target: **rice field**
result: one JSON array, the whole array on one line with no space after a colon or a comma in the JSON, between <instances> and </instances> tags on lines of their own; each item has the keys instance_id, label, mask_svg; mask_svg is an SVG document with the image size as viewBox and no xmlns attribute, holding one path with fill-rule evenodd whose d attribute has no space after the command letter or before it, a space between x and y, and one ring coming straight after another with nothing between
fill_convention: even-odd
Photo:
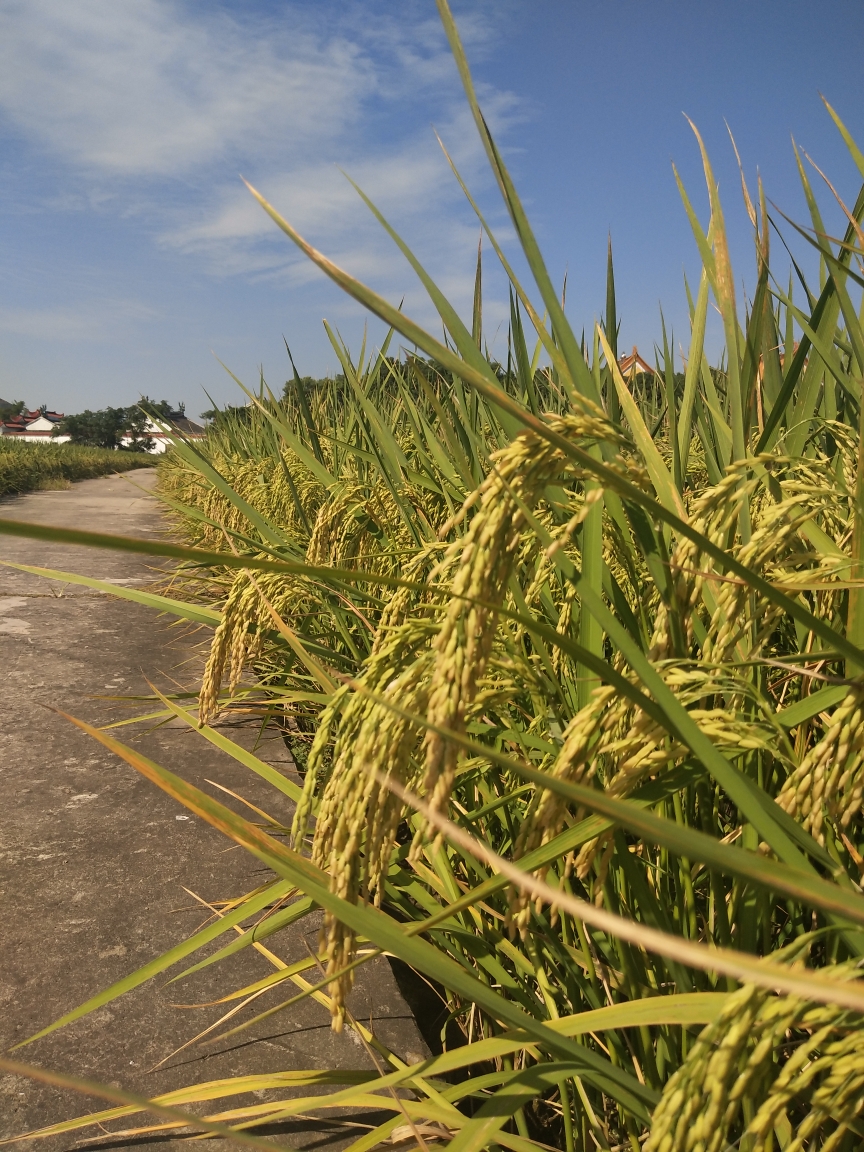
<instances>
[{"instance_id":1,"label":"rice field","mask_svg":"<svg viewBox=\"0 0 864 1152\"><path fill-rule=\"evenodd\" d=\"M153 465L154 461L145 454L92 448L69 444L30 444L18 442L9 437L1 437L0 442L0 496L14 495L30 491L65 487L71 482Z\"/></svg>"},{"instance_id":2,"label":"rice field","mask_svg":"<svg viewBox=\"0 0 864 1152\"><path fill-rule=\"evenodd\" d=\"M378 1070L330 1071L323 1093L297 1098L296 1089L323 1085L318 1068L190 1086L148 1105L114 1091L112 1108L65 1123L66 1133L122 1120L123 1131L201 1131L252 1145L259 1128L311 1111L371 1106L391 1112L388 1121L351 1139L351 1152L383 1146L676 1152L860 1148L864 1134L864 986L857 975L864 952L864 634L861 430L864 184L840 239L829 240L806 168L799 168L812 219L798 230L822 257L820 284L772 273L767 198L743 185L756 256L753 297L737 300L718 186L702 148L711 217L701 222L680 186L704 268L690 300L691 330L683 377L661 338L656 372L625 379L619 369L614 274L610 258L603 321L578 340L548 273L514 185L484 121L446 0L438 3L481 140L534 280L523 286L478 209L486 247L511 280L512 304L507 364L489 358L483 338L482 260L479 256L472 316L463 320L371 202L369 206L421 278L448 334L444 343L312 248L255 189L250 190L279 229L351 296L392 327L380 351L353 355L327 327L342 372L333 381L246 393L249 409L216 419L203 446L178 441L159 474L181 543L146 543L181 563L163 610L192 617L202 600L216 613L197 706L161 695L152 705L217 741L213 720L239 706L282 726L302 775L302 788L238 747L232 754L296 806L291 827L260 813L248 821L100 730L90 734L267 867L267 879L218 922L50 1027L61 1027L164 970L176 976L263 941L278 952L279 934L324 909L318 954L234 990L212 1036L254 1038L260 1025L310 995L374 1054ZM431 1058L411 1066L350 1013L348 998L356 970L383 951L428 981ZM723 318L726 351L710 365L703 342L709 305ZM864 157L829 107L862 177ZM111 548L111 537L79 533L78 542Z\"/></svg>"}]
</instances>

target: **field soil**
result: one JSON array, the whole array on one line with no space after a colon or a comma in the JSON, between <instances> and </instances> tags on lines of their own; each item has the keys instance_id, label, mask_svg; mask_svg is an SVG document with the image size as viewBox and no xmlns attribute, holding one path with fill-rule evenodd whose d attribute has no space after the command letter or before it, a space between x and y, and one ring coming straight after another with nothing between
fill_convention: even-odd
<instances>
[{"instance_id":1,"label":"field soil","mask_svg":"<svg viewBox=\"0 0 864 1152\"><path fill-rule=\"evenodd\" d=\"M174 623L148 608L80 587L0 567L0 671L4 714L0 737L0 888L3 911L3 942L0 948L0 1048L7 1050L189 935L212 915L202 903L238 896L262 883L266 875L251 857L204 824L52 709L60 709L99 726L149 709L117 698L148 693L148 679L166 690L194 690L209 633ZM196 1082L246 1073L311 1068L369 1068L370 1058L351 1032L332 1034L326 1009L308 998L232 1041L170 1054L220 1018L226 1007L176 1008L211 1001L274 970L268 960L251 948L170 988L162 976L89 1016L11 1055L15 1059L151 1095ZM0 501L0 517L153 538L165 531L152 469L78 483L67 491L44 492ZM113 731L118 738L247 815L249 811L208 782L221 784L286 821L292 815L273 790L179 722L161 727L145 722ZM0 536L0 559L100 577L118 584L146 587L158 578L159 563L137 556ZM384 959L361 968L350 1008L402 1057L414 1061L428 1052ZM100 1102L0 1071L0 1139L102 1107ZM302 1117L273 1132L278 1143L314 1148L338 1147L361 1134L345 1113L329 1119ZM267 943L286 963L298 960L316 945L316 925L307 920ZM99 1147L167 1148L181 1143L164 1136L101 1137ZM293 772L281 737L273 730L257 748L262 758ZM80 1146L81 1134L73 1133L39 1144L46 1152ZM254 1003L259 1011L289 997L295 990L290 983ZM230 733L251 748L257 731L240 723ZM350 1119L376 1124L383 1116L366 1114ZM233 1100L236 1105L258 1103L260 1094ZM155 1122L141 1116L127 1126Z\"/></svg>"}]
</instances>

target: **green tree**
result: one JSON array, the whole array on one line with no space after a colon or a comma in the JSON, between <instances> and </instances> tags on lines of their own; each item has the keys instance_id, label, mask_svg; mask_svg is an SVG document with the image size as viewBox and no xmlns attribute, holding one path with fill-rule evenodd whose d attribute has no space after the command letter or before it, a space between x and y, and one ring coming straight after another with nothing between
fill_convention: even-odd
<instances>
[{"instance_id":1,"label":"green tree","mask_svg":"<svg viewBox=\"0 0 864 1152\"><path fill-rule=\"evenodd\" d=\"M88 446L115 449L125 447L134 451L150 451L155 443L146 430L147 416L137 405L127 408L110 407L96 411L86 410L82 413L64 417L54 429L53 436L68 435L72 443ZM129 444L123 445L124 437L129 440Z\"/></svg>"},{"instance_id":2,"label":"green tree","mask_svg":"<svg viewBox=\"0 0 864 1152\"><path fill-rule=\"evenodd\" d=\"M310 395L317 390L331 388L334 382L345 384L345 377L341 373L332 378L316 378L309 376L299 377L299 383L306 394ZM298 380L292 379L286 381L283 388L283 399L288 400L297 396Z\"/></svg>"},{"instance_id":3,"label":"green tree","mask_svg":"<svg viewBox=\"0 0 864 1152\"><path fill-rule=\"evenodd\" d=\"M157 401L153 400L146 395L142 395L138 407L142 409L150 416L164 422L171 422L172 417L185 414L185 406L181 401L176 411L169 402L164 399Z\"/></svg>"},{"instance_id":4,"label":"green tree","mask_svg":"<svg viewBox=\"0 0 864 1152\"><path fill-rule=\"evenodd\" d=\"M124 435L127 441L123 446L128 450L146 452L152 451L155 445L155 441L148 431L148 414L139 406L132 406L126 410L126 420L124 430Z\"/></svg>"},{"instance_id":5,"label":"green tree","mask_svg":"<svg viewBox=\"0 0 864 1152\"><path fill-rule=\"evenodd\" d=\"M236 406L227 406L222 409L216 408L212 408L200 413L202 419L218 423L221 421L235 421L248 422L251 409L248 405L238 405Z\"/></svg>"}]
</instances>

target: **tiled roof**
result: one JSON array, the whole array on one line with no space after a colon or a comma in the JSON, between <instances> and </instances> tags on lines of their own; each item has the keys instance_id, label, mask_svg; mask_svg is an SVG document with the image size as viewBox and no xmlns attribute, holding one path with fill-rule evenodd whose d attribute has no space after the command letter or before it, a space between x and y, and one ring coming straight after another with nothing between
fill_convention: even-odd
<instances>
[{"instance_id":1,"label":"tiled roof","mask_svg":"<svg viewBox=\"0 0 864 1152\"><path fill-rule=\"evenodd\" d=\"M185 416L172 418L171 422L174 427L183 432L189 435L196 435L203 434L204 428Z\"/></svg>"},{"instance_id":2,"label":"tiled roof","mask_svg":"<svg viewBox=\"0 0 864 1152\"><path fill-rule=\"evenodd\" d=\"M184 412L172 412L169 418L158 417L156 421L151 421L151 426L148 434L158 438L171 434L162 430L164 426L179 431L189 436L200 436L204 434L205 428L185 416Z\"/></svg>"},{"instance_id":3,"label":"tiled roof","mask_svg":"<svg viewBox=\"0 0 864 1152\"><path fill-rule=\"evenodd\" d=\"M40 410L32 410L11 416L3 422L7 425L17 425L24 426L37 420L44 417L53 423L57 423L64 418L64 414L50 411L44 413Z\"/></svg>"},{"instance_id":4,"label":"tiled roof","mask_svg":"<svg viewBox=\"0 0 864 1152\"><path fill-rule=\"evenodd\" d=\"M50 424L55 425L63 419L63 414L54 412L42 412L38 410L33 410L10 416L4 420L0 420L0 434L6 435L27 436L40 438L51 435L51 429L34 429L29 426L41 419L46 419Z\"/></svg>"},{"instance_id":5,"label":"tiled roof","mask_svg":"<svg viewBox=\"0 0 864 1152\"><path fill-rule=\"evenodd\" d=\"M639 353L635 345L631 353L618 359L618 366L623 377L634 373L646 373L653 374L655 369L644 360Z\"/></svg>"}]
</instances>

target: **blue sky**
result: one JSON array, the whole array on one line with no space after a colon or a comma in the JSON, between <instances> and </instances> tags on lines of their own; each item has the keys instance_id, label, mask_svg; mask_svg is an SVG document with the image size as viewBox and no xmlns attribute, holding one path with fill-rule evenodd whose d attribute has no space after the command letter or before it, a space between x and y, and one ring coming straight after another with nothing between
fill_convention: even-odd
<instances>
[{"instance_id":1,"label":"blue sky","mask_svg":"<svg viewBox=\"0 0 864 1152\"><path fill-rule=\"evenodd\" d=\"M260 366L276 388L286 377L285 334L302 374L321 375L337 366L321 322L325 316L355 349L362 338L365 315L300 256L253 202L239 180L240 171L317 246L423 321L435 321L415 278L339 172L341 166L376 200L464 314L469 315L478 227L441 154L431 128L436 127L511 252L513 240L479 147L431 0L244 0L237 2L4 0L0 22L0 396L70 411L135 401L141 393L186 403L190 414L238 394L213 354L252 384ZM688 341L682 269L698 276L696 251L671 174L674 159L704 219L706 202L697 147L682 111L702 130L719 178L739 285L752 284L752 247L724 117L734 133L749 181L760 171L770 198L799 221L806 215L790 141L791 133L851 202L858 188L854 166L818 98L822 91L864 145L859 63L864 40L864 5L858 0L685 3L678 0L462 0L454 5L486 111L527 207L556 281L568 271L568 312L576 329L589 328L603 309L607 231L613 234L622 344L651 358L662 305L677 345ZM506 288L489 263L486 276L486 334L501 355L506 349Z\"/></svg>"}]
</instances>

